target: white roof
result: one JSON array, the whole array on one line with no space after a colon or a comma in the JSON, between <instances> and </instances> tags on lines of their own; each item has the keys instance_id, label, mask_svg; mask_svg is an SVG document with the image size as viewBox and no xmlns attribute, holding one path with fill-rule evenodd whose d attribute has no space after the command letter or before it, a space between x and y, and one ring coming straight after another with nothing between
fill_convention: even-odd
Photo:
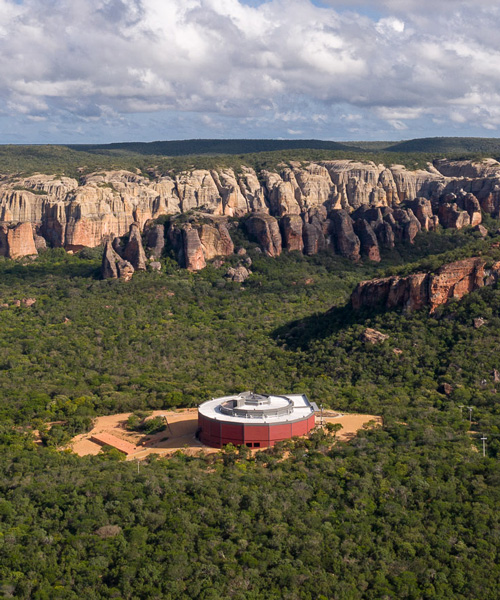
<instances>
[{"instance_id":1,"label":"white roof","mask_svg":"<svg viewBox=\"0 0 500 600\"><path fill-rule=\"evenodd\" d=\"M291 422L303 420L315 413L306 395L302 394L272 395L268 396L270 403L265 407L268 409L277 409L287 405L290 400L292 403L292 411L288 414L277 416L265 416L253 417L236 416L222 413L220 407L223 403L238 399L240 395L236 394L230 396L222 397L210 400L201 404L198 409L199 414L213 420L229 423L242 423L250 425L274 424ZM247 411L251 414L252 408L246 406ZM256 407L252 410L262 410L262 407Z\"/></svg>"}]
</instances>

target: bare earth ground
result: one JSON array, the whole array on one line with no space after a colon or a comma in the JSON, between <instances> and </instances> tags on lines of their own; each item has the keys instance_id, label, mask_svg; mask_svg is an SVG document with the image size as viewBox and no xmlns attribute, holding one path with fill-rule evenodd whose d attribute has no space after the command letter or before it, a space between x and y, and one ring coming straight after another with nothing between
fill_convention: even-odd
<instances>
[{"instance_id":1,"label":"bare earth ground","mask_svg":"<svg viewBox=\"0 0 500 600\"><path fill-rule=\"evenodd\" d=\"M70 446L74 452L80 456L95 455L101 451L102 447L89 439L94 435L100 433L107 433L138 446L137 452L127 456L127 460L144 458L148 455L153 453L165 456L171 455L179 449L188 454L197 454L201 452L206 454L218 452L218 449L208 447L200 443L195 437L197 426L197 408L174 411L154 411L153 416L165 416L169 426L166 430L151 436L145 436L138 433L126 431L125 427L128 417L133 413L125 413L108 416L98 417L95 421L94 427L90 432L76 436L72 441ZM328 411L324 411L324 422L340 423L343 427L336 436L342 440L348 440L355 436L358 430L371 421L377 424L381 424L381 418L377 416L356 414L341 414ZM320 416L316 415L316 424L320 424Z\"/></svg>"}]
</instances>

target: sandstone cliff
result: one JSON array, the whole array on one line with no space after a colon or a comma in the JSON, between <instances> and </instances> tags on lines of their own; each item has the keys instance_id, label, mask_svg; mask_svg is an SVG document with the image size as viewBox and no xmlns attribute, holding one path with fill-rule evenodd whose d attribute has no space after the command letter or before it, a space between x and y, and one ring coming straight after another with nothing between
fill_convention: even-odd
<instances>
[{"instance_id":1,"label":"sandstone cliff","mask_svg":"<svg viewBox=\"0 0 500 600\"><path fill-rule=\"evenodd\" d=\"M50 245L73 250L96 246L108 239L125 235L134 222L142 232L147 223L162 215L174 215L195 210L214 217L241 217L249 214L256 217L248 220L250 233L270 256L279 254L282 248L312 254L328 247L357 261L360 253L377 261L377 245L392 248L396 239L411 243L420 229L432 230L439 226L457 228L480 225L483 211L496 216L500 215L500 164L492 159L487 161L438 161L426 170L410 171L401 166L342 160L303 164L292 162L273 171L265 170L259 172L244 166L237 172L228 168L213 170L194 169L183 173L158 175L153 178L122 170L91 174L78 180L69 178L43 175L27 177L2 177L0 184L0 221L9 226L24 223L31 223ZM212 255L226 254L231 244L225 233L216 227L217 231L197 231L205 261ZM196 235L186 233L187 252ZM366 222L352 229L359 218ZM193 264L203 264L199 256Z\"/></svg>"},{"instance_id":2,"label":"sandstone cliff","mask_svg":"<svg viewBox=\"0 0 500 600\"><path fill-rule=\"evenodd\" d=\"M113 248L111 241L107 241L104 250L101 269L101 275L104 279L113 278L118 278L126 282L130 280L134 272L134 268L129 262L121 258L117 252Z\"/></svg>"},{"instance_id":3,"label":"sandstone cliff","mask_svg":"<svg viewBox=\"0 0 500 600\"><path fill-rule=\"evenodd\" d=\"M37 255L38 251L35 243L35 239L31 223L20 223L16 225L0 224L0 256L4 256L8 258L15 259L26 256Z\"/></svg>"},{"instance_id":4,"label":"sandstone cliff","mask_svg":"<svg viewBox=\"0 0 500 600\"><path fill-rule=\"evenodd\" d=\"M128 240L123 251L123 258L132 264L135 270L146 270L146 257L142 242L139 226L137 223L133 223L130 227Z\"/></svg>"},{"instance_id":5,"label":"sandstone cliff","mask_svg":"<svg viewBox=\"0 0 500 600\"><path fill-rule=\"evenodd\" d=\"M452 299L459 299L471 292L484 286L496 282L500 274L500 263L495 263L489 271L485 269L486 262L481 258L469 258L442 266L436 273L418 273L405 277L389 277L360 282L355 289L351 297L351 305L356 310L367 307L387 309L400 308L410 312L427 306L432 314L437 307L448 302Z\"/></svg>"}]
</instances>

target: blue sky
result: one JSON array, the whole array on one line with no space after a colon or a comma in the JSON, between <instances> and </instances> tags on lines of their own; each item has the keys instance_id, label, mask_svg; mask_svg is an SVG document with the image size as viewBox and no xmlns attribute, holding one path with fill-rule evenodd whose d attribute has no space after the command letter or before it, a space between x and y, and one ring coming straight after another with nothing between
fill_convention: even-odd
<instances>
[{"instance_id":1,"label":"blue sky","mask_svg":"<svg viewBox=\"0 0 500 600\"><path fill-rule=\"evenodd\" d=\"M339 140L393 140L429 136L479 136L500 137L500 4L484 0L359 0L355 3L338 0L25 0L0 0L0 143L82 143L168 139L245 137L312 138Z\"/></svg>"}]
</instances>

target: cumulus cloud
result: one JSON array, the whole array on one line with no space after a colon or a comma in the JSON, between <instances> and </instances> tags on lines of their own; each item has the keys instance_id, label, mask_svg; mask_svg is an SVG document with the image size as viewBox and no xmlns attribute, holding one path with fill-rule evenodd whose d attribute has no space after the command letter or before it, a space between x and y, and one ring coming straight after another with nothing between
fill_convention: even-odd
<instances>
[{"instance_id":1,"label":"cumulus cloud","mask_svg":"<svg viewBox=\"0 0 500 600\"><path fill-rule=\"evenodd\" d=\"M320 5L309 0L272 0L256 3L239 0L22 0L0 0L0 79L1 117L37 124L77 122L84 133L87 123L122 126L143 122L137 115L156 114L183 133L182 115L192 120L193 137L197 127L214 129L226 135L248 131L250 137L264 131L299 132L320 137L343 137L355 123L357 131L400 131L438 121L453 128L478 127L491 131L500 125L500 38L497 33L500 22L500 9L483 0L375 0L353 3L329 0ZM300 122L300 128L289 128L290 121Z\"/></svg>"}]
</instances>

